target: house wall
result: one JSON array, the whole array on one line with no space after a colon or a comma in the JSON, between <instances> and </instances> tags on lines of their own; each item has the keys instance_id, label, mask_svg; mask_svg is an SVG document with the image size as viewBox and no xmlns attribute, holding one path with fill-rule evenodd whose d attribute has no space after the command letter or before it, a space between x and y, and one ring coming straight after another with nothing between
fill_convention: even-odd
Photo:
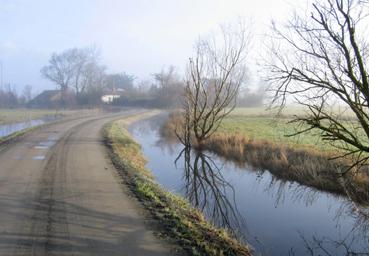
<instances>
[{"instance_id":1,"label":"house wall","mask_svg":"<svg viewBox=\"0 0 369 256\"><path fill-rule=\"evenodd\" d=\"M102 102L107 103L111 103L115 100L114 99L120 98L120 95L103 95L101 98Z\"/></svg>"}]
</instances>

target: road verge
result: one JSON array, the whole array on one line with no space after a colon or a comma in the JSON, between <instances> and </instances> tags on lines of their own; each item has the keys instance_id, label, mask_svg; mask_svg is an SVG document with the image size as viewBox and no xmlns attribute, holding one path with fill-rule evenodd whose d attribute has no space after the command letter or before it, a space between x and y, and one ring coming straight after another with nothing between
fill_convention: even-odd
<instances>
[{"instance_id":1,"label":"road verge","mask_svg":"<svg viewBox=\"0 0 369 256\"><path fill-rule=\"evenodd\" d=\"M12 143L23 136L27 133L31 131L41 127L43 125L39 125L30 128L24 129L20 131L16 132L4 137L0 137L0 149Z\"/></svg>"}]
</instances>

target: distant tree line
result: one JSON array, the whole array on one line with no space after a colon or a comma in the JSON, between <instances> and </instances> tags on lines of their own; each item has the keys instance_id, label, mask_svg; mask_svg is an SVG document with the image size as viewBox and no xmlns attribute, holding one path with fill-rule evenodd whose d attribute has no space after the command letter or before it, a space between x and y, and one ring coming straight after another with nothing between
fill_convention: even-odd
<instances>
[{"instance_id":1,"label":"distant tree line","mask_svg":"<svg viewBox=\"0 0 369 256\"><path fill-rule=\"evenodd\" d=\"M60 103L62 107L70 107L72 102L68 96L72 90L74 94L74 99L77 104L82 105L94 105L99 102L105 85L105 67L99 63L99 52L94 48L72 48L59 53L53 53L49 60L49 64L45 66L40 70L43 77L55 83L60 91L61 92Z\"/></svg>"},{"instance_id":2,"label":"distant tree line","mask_svg":"<svg viewBox=\"0 0 369 256\"><path fill-rule=\"evenodd\" d=\"M152 81L137 81L135 76L123 72L110 74L106 72L106 67L100 63L100 56L99 51L94 48L72 48L59 53L53 53L50 58L48 64L41 69L42 76L56 84L61 93L60 102L61 107L69 108L74 107L95 106L102 105L102 95L120 95L110 103L115 106L149 107L164 108L168 108L179 107L184 94L185 83L186 79L181 77L174 66L167 67L156 73L152 74ZM262 101L263 95L258 91L258 98L254 94L246 93L240 95L240 102L245 102L248 96L252 95L253 102L252 105L259 105ZM248 99L246 104L251 104Z\"/></svg>"},{"instance_id":3,"label":"distant tree line","mask_svg":"<svg viewBox=\"0 0 369 256\"><path fill-rule=\"evenodd\" d=\"M267 92L266 93L267 87L268 86L261 81L260 81L256 83L256 88L253 90L248 87L241 89L236 102L237 107L259 107L264 105L266 100Z\"/></svg>"},{"instance_id":4,"label":"distant tree line","mask_svg":"<svg viewBox=\"0 0 369 256\"><path fill-rule=\"evenodd\" d=\"M18 93L14 87L9 84L5 84L3 88L0 88L0 108L13 108L26 107L27 103L32 99L32 86L30 85L25 85L22 92Z\"/></svg>"},{"instance_id":5,"label":"distant tree line","mask_svg":"<svg viewBox=\"0 0 369 256\"><path fill-rule=\"evenodd\" d=\"M128 74L124 72L111 74L106 73L106 67L99 62L99 52L94 48L72 48L59 53L52 54L48 64L41 69L42 76L56 84L61 93L60 103L61 107L88 106L94 106L102 104L101 97L107 94L119 95L119 98L115 98L112 104L122 106L169 107L173 106L178 102L178 98L182 92L183 84L180 77L172 66L157 73L153 74L153 82L141 82L135 85L136 77Z\"/></svg>"},{"instance_id":6,"label":"distant tree line","mask_svg":"<svg viewBox=\"0 0 369 256\"><path fill-rule=\"evenodd\" d=\"M113 102L115 105L134 106L152 107L163 108L178 107L178 104L183 93L184 82L173 66L163 69L159 72L153 74L153 82L144 81L140 82L137 86L133 87L128 91L120 98Z\"/></svg>"}]
</instances>

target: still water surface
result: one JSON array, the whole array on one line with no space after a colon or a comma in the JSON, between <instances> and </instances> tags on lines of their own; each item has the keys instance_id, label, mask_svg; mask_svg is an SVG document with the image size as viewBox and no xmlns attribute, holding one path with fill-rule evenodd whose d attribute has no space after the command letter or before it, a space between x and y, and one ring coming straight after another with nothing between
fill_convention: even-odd
<instances>
[{"instance_id":1,"label":"still water surface","mask_svg":"<svg viewBox=\"0 0 369 256\"><path fill-rule=\"evenodd\" d=\"M0 125L0 138L3 137L7 136L13 133L18 132L22 130L30 128L47 123L54 121L56 121L60 117L48 116L47 117L40 119L29 120L27 121L9 124L4 124Z\"/></svg>"},{"instance_id":2,"label":"still water surface","mask_svg":"<svg viewBox=\"0 0 369 256\"><path fill-rule=\"evenodd\" d=\"M248 167L242 167L209 153L198 153L183 151L183 147L179 144L167 143L160 135L159 130L167 115L162 115L132 124L129 129L135 140L141 144L143 152L148 161L147 167L151 169L158 182L168 190L186 197L193 205L201 209L208 220L220 227L228 228L241 240L248 242L255 249L256 255L369 255L369 211L366 207L357 205L345 197L332 194L292 182L278 179L266 170L258 170Z\"/></svg>"}]
</instances>

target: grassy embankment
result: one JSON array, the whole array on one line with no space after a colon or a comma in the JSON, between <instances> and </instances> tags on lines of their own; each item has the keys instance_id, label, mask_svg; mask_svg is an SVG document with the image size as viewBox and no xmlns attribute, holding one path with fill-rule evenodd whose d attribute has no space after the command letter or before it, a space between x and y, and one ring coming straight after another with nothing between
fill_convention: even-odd
<instances>
[{"instance_id":1,"label":"grassy embankment","mask_svg":"<svg viewBox=\"0 0 369 256\"><path fill-rule=\"evenodd\" d=\"M311 186L321 190L328 191L343 195L349 193L353 200L362 203L368 203L369 197L369 176L367 173L349 174L342 178L337 175L339 169L345 169L348 160L341 160L331 161L328 159L337 154L332 146L322 142L315 134L311 133L304 134L294 137L286 137L286 135L294 133L296 130L295 124L287 124L291 118L290 114L297 111L296 108L282 118L277 119L273 118L271 114L261 109L245 109L237 108L231 115L224 119L222 124L217 132L205 143L204 148L228 159L234 160L240 164L247 164L258 169L266 169L273 173L275 176L285 180L293 180L305 185ZM174 137L173 131L179 115L173 115L166 124L163 129L163 134L168 137Z\"/></svg>"},{"instance_id":2,"label":"grassy embankment","mask_svg":"<svg viewBox=\"0 0 369 256\"><path fill-rule=\"evenodd\" d=\"M191 255L251 255L251 250L246 246L241 244L230 236L227 231L215 228L206 221L200 211L191 207L189 203L183 198L168 192L155 182L149 170L145 168L146 161L141 152L140 146L133 140L126 129L127 125L137 119L137 116L117 121L109 124L104 129L104 137L114 164L121 173L124 181L129 187L134 194L155 219L159 221L162 233L174 240Z\"/></svg>"},{"instance_id":3,"label":"grassy embankment","mask_svg":"<svg viewBox=\"0 0 369 256\"><path fill-rule=\"evenodd\" d=\"M40 119L49 117L58 118L56 119L73 118L83 116L91 114L95 110L64 110L60 111L52 110L30 109L0 109L0 125L13 124L13 123L24 122L31 120ZM27 133L41 126L34 126L36 127L27 128L20 131L15 132L9 135L4 137L0 137L0 146L8 145Z\"/></svg>"},{"instance_id":4,"label":"grassy embankment","mask_svg":"<svg viewBox=\"0 0 369 256\"><path fill-rule=\"evenodd\" d=\"M0 125L5 124L9 124L14 123L23 122L36 119L41 119L49 117L66 118L66 117L71 118L86 115L97 111L99 110L90 110L86 109L86 110L81 109L73 110L58 110L36 109L0 109Z\"/></svg>"},{"instance_id":5,"label":"grassy embankment","mask_svg":"<svg viewBox=\"0 0 369 256\"><path fill-rule=\"evenodd\" d=\"M30 120L39 119L51 116L65 117L67 114L66 112L56 112L52 110L40 110L18 109L0 109L0 125L6 124L10 124L14 123L23 122ZM8 144L12 142L16 139L22 136L37 127L33 127L16 132L4 137L0 137L0 146Z\"/></svg>"},{"instance_id":6,"label":"grassy embankment","mask_svg":"<svg viewBox=\"0 0 369 256\"><path fill-rule=\"evenodd\" d=\"M34 129L38 127L33 127L31 128L26 129L16 132L4 137L0 137L0 147L7 145L11 143L17 139L18 139L22 136Z\"/></svg>"},{"instance_id":7,"label":"grassy embankment","mask_svg":"<svg viewBox=\"0 0 369 256\"><path fill-rule=\"evenodd\" d=\"M62 111L48 110L39 110L19 109L0 109L0 125L3 124L15 123L20 122L29 121L27 120L41 119L50 116L64 116L68 113Z\"/></svg>"}]
</instances>

